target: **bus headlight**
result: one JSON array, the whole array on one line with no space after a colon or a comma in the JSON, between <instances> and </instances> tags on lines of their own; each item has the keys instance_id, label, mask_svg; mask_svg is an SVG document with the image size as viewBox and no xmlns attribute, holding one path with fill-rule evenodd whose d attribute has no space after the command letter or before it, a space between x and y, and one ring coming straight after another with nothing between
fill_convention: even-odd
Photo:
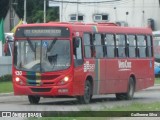
<instances>
[{"instance_id":1,"label":"bus headlight","mask_svg":"<svg viewBox=\"0 0 160 120\"><path fill-rule=\"evenodd\" d=\"M65 76L63 79L58 82L58 85L63 85L68 83L71 79L69 76Z\"/></svg>"},{"instance_id":2,"label":"bus headlight","mask_svg":"<svg viewBox=\"0 0 160 120\"><path fill-rule=\"evenodd\" d=\"M65 76L63 80L66 82L70 81L69 80L69 77L67 75L66 78Z\"/></svg>"},{"instance_id":3,"label":"bus headlight","mask_svg":"<svg viewBox=\"0 0 160 120\"><path fill-rule=\"evenodd\" d=\"M24 85L23 81L18 77L16 77L15 80L19 85Z\"/></svg>"},{"instance_id":4,"label":"bus headlight","mask_svg":"<svg viewBox=\"0 0 160 120\"><path fill-rule=\"evenodd\" d=\"M15 80L17 81L15 82L17 82L21 81L20 80L19 76L18 78L17 76Z\"/></svg>"}]
</instances>

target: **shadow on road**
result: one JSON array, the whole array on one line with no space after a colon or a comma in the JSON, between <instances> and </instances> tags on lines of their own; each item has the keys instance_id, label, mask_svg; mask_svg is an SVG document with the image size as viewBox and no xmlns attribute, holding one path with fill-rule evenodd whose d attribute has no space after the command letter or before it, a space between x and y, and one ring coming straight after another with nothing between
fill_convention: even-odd
<instances>
[{"instance_id":1,"label":"shadow on road","mask_svg":"<svg viewBox=\"0 0 160 120\"><path fill-rule=\"evenodd\" d=\"M36 105L55 105L62 106L60 105L64 106L64 105L69 106L82 105L74 98L68 99L67 97L67 100L64 100L64 97L63 100L59 99L59 100L54 101L54 98L49 98L51 99L49 100L48 98L48 101L43 100L38 104ZM138 101L142 101L146 99L145 97L136 97L132 100L118 100L114 97L106 97L108 98L105 97L101 98L103 97L99 98L93 98L90 102L90 104L100 103L111 102L118 102L123 101L121 102L132 101L136 101L134 102ZM151 98L146 98L149 99ZM53 99L53 101L51 100Z\"/></svg>"}]
</instances>

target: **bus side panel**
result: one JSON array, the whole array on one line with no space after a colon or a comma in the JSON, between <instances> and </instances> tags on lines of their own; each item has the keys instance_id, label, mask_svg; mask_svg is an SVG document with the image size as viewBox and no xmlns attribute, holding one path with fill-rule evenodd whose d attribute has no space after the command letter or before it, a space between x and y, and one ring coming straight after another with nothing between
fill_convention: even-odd
<instances>
[{"instance_id":1,"label":"bus side panel","mask_svg":"<svg viewBox=\"0 0 160 120\"><path fill-rule=\"evenodd\" d=\"M83 90L84 86L84 78L85 80L84 70L82 66L76 68L74 68L74 72L73 87L73 94L76 95L82 95L84 91L83 92L84 88Z\"/></svg>"},{"instance_id":2,"label":"bus side panel","mask_svg":"<svg viewBox=\"0 0 160 120\"><path fill-rule=\"evenodd\" d=\"M149 80L148 80L146 88L147 87L154 86L155 75L154 72L154 58L153 58L149 60L150 68L151 69L148 69L149 76Z\"/></svg>"},{"instance_id":3,"label":"bus side panel","mask_svg":"<svg viewBox=\"0 0 160 120\"><path fill-rule=\"evenodd\" d=\"M118 64L118 60L116 59L106 59L105 64L102 64L102 66L105 66L105 80L101 83L102 84L100 85L105 87L101 88L101 94L112 93L126 92L127 88L127 84L126 79L127 81L126 77L128 72L124 73L123 71L119 71Z\"/></svg>"},{"instance_id":4,"label":"bus side panel","mask_svg":"<svg viewBox=\"0 0 160 120\"><path fill-rule=\"evenodd\" d=\"M115 71L117 68L117 60L115 59L109 59L107 60L106 60L104 65L106 69L105 72L106 70L105 76L106 74L106 78L104 82L103 83L105 86L101 91L102 94L110 93L114 93L116 89L115 84L115 83L117 79L117 72Z\"/></svg>"},{"instance_id":5,"label":"bus side panel","mask_svg":"<svg viewBox=\"0 0 160 120\"><path fill-rule=\"evenodd\" d=\"M117 69L116 70L117 74L117 78L115 84L116 87L117 85L115 93L122 93L125 92L123 93L127 92L128 87L128 83L131 70L131 66L130 65L131 63L132 62L127 59L122 59L122 58L118 60L117 63ZM125 63L127 65L125 67L120 65Z\"/></svg>"},{"instance_id":6,"label":"bus side panel","mask_svg":"<svg viewBox=\"0 0 160 120\"><path fill-rule=\"evenodd\" d=\"M101 61L99 66L100 70L100 81L101 81L99 86L100 90L100 94L115 93L122 92L126 91L127 87L127 83L125 78L124 80L124 74L119 72L118 69L118 60L114 59L107 59L102 61Z\"/></svg>"},{"instance_id":7,"label":"bus side panel","mask_svg":"<svg viewBox=\"0 0 160 120\"><path fill-rule=\"evenodd\" d=\"M96 94L101 94L106 93L106 89L107 85L105 81L106 81L106 68L105 61L107 60L103 59L96 59L95 62L95 77L96 83L97 85L95 86L97 86L95 92L96 90Z\"/></svg>"},{"instance_id":8,"label":"bus side panel","mask_svg":"<svg viewBox=\"0 0 160 120\"><path fill-rule=\"evenodd\" d=\"M153 65L154 67L152 60L146 59L141 59L143 60L140 60L136 61L138 60L133 60L132 62L133 66L132 64L133 68L132 70L135 74L136 80L136 91L139 90L152 86L153 86L154 81L153 70Z\"/></svg>"},{"instance_id":9,"label":"bus side panel","mask_svg":"<svg viewBox=\"0 0 160 120\"><path fill-rule=\"evenodd\" d=\"M93 94L95 94L95 91L97 93L98 84L96 82L98 81L95 81L95 60L91 59L87 59L86 61L85 59L83 65L78 67L74 68L74 76L73 85L73 89L74 95L84 95L85 81L89 79L87 77L91 76L90 77L92 78L93 82Z\"/></svg>"}]
</instances>

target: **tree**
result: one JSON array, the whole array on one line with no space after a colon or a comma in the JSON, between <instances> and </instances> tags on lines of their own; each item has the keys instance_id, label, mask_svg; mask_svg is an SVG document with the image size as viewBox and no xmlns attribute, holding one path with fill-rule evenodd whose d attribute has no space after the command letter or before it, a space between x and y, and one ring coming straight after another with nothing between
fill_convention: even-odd
<instances>
[{"instance_id":1,"label":"tree","mask_svg":"<svg viewBox=\"0 0 160 120\"><path fill-rule=\"evenodd\" d=\"M9 0L1 0L0 5L0 20L3 18L4 19L6 15L9 8Z\"/></svg>"},{"instance_id":2,"label":"tree","mask_svg":"<svg viewBox=\"0 0 160 120\"><path fill-rule=\"evenodd\" d=\"M21 18L22 19L24 15L24 0L17 0L17 5L15 5L13 6L16 12L20 19Z\"/></svg>"},{"instance_id":3,"label":"tree","mask_svg":"<svg viewBox=\"0 0 160 120\"><path fill-rule=\"evenodd\" d=\"M36 22L41 23L43 22L43 17L44 15L43 11L44 7L44 0L27 0L27 23L38 23ZM46 9L47 16L46 14L46 19L47 23L49 21L57 21L58 19L58 15L59 17L58 13L58 9L54 8L49 8L47 5L47 11ZM48 6L48 2L47 0L47 4Z\"/></svg>"},{"instance_id":4,"label":"tree","mask_svg":"<svg viewBox=\"0 0 160 120\"><path fill-rule=\"evenodd\" d=\"M44 0L27 0L27 23L43 22L43 14ZM48 0L47 3L47 7L46 14L47 12L46 19L47 23L49 21L58 21L59 19L59 12L58 7L52 8L48 7ZM23 18L24 16L24 0L12 0L13 4L15 2L17 2L17 5L12 5L19 17L19 18ZM9 5L9 1L11 0L1 0L0 5L0 19L5 17L10 6Z\"/></svg>"},{"instance_id":5,"label":"tree","mask_svg":"<svg viewBox=\"0 0 160 120\"><path fill-rule=\"evenodd\" d=\"M47 22L52 21L59 21L59 11L58 7L53 7L55 8L48 8L47 12L46 19Z\"/></svg>"},{"instance_id":6,"label":"tree","mask_svg":"<svg viewBox=\"0 0 160 120\"><path fill-rule=\"evenodd\" d=\"M33 0L35 1L31 0L27 0L28 3L27 4L28 8L27 6L27 21L28 23L32 23L39 22L39 23L43 22L44 12L43 14L44 4L44 0ZM58 8L51 8L47 6L46 10L47 16L46 14L46 19L47 23L49 21L58 21L59 15ZM48 2L47 0L47 4L48 6Z\"/></svg>"}]
</instances>

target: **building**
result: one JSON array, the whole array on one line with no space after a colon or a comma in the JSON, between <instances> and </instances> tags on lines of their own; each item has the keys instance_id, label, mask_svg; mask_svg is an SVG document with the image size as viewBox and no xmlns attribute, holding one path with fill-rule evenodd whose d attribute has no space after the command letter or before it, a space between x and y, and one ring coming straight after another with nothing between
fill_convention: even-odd
<instances>
[{"instance_id":1,"label":"building","mask_svg":"<svg viewBox=\"0 0 160 120\"><path fill-rule=\"evenodd\" d=\"M81 0L57 0L59 4L60 8L60 20L66 22L74 22L78 20L78 21L85 22L112 22L117 22L122 25L125 26L142 27L146 27L149 25L151 26L153 30L159 30L160 28L160 5L159 0L87 0L89 1Z\"/></svg>"}]
</instances>

